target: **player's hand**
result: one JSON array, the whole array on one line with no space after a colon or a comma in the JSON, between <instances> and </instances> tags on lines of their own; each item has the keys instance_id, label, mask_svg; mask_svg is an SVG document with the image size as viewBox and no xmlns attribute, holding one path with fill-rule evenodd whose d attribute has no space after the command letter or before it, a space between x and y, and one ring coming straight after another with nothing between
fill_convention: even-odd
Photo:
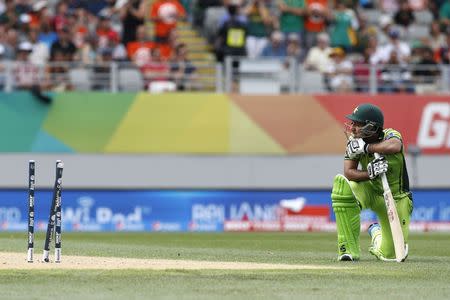
<instances>
[{"instance_id":1,"label":"player's hand","mask_svg":"<svg viewBox=\"0 0 450 300\"><path fill-rule=\"evenodd\" d=\"M363 139L361 138L355 138L357 139L352 139L348 141L347 146L347 151L346 149L347 155L351 158L355 158L359 155L365 153L367 153L367 149L369 144L365 143Z\"/></svg>"},{"instance_id":2,"label":"player's hand","mask_svg":"<svg viewBox=\"0 0 450 300\"><path fill-rule=\"evenodd\" d=\"M388 162L383 155L379 157L374 159L372 162L368 163L367 168L368 173L369 177L371 180L375 178L381 174L386 173L388 169Z\"/></svg>"}]
</instances>

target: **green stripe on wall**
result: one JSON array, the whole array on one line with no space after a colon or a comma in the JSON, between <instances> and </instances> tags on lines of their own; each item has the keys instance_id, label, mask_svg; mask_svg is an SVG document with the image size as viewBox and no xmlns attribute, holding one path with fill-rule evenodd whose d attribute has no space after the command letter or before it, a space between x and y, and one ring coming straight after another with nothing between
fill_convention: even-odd
<instances>
[{"instance_id":1,"label":"green stripe on wall","mask_svg":"<svg viewBox=\"0 0 450 300\"><path fill-rule=\"evenodd\" d=\"M103 152L104 148L120 123L122 119L127 113L130 106L135 101L136 93L121 93L117 94L101 93L71 92L71 93L58 94L43 126L43 129L76 152Z\"/></svg>"},{"instance_id":2,"label":"green stripe on wall","mask_svg":"<svg viewBox=\"0 0 450 300\"><path fill-rule=\"evenodd\" d=\"M2 137L0 140L0 152L27 152L31 150L34 140L40 129L41 125L46 117L47 113L51 106L41 103L28 92L17 92L13 93L0 93L0 136Z\"/></svg>"}]
</instances>

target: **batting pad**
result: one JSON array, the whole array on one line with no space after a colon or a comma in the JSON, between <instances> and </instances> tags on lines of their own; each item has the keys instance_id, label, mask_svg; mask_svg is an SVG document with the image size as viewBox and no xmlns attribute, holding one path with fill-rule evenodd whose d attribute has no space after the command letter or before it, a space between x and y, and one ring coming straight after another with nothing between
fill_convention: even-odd
<instances>
[{"instance_id":1,"label":"batting pad","mask_svg":"<svg viewBox=\"0 0 450 300\"><path fill-rule=\"evenodd\" d=\"M336 220L338 239L338 250L339 256L346 253L352 255L353 259L359 259L360 255L359 234L360 236L360 208L353 194L347 179L339 173L334 179L333 187L331 195L333 209L335 214Z\"/></svg>"}]
</instances>

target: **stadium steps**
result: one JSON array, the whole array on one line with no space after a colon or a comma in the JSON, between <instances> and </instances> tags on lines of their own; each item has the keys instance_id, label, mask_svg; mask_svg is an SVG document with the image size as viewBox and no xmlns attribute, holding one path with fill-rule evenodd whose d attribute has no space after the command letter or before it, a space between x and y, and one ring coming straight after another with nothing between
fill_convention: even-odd
<instances>
[{"instance_id":1,"label":"stadium steps","mask_svg":"<svg viewBox=\"0 0 450 300\"><path fill-rule=\"evenodd\" d=\"M183 21L177 23L177 33L179 42L182 42L186 44L188 49L188 57L197 69L198 78L197 81L202 91L215 91L216 85L215 81L216 75L216 62L215 57L212 52L212 48L208 41L195 30L189 22ZM153 37L154 25L151 21L147 21L146 26L149 37ZM149 8L154 0L148 0L148 6Z\"/></svg>"},{"instance_id":2,"label":"stadium steps","mask_svg":"<svg viewBox=\"0 0 450 300\"><path fill-rule=\"evenodd\" d=\"M211 51L211 47L205 39L187 22L180 22L177 27L178 40L186 44L188 49L188 57L197 68L198 79L197 80L203 91L214 91L216 85L215 81L216 73L216 61L214 56Z\"/></svg>"}]
</instances>

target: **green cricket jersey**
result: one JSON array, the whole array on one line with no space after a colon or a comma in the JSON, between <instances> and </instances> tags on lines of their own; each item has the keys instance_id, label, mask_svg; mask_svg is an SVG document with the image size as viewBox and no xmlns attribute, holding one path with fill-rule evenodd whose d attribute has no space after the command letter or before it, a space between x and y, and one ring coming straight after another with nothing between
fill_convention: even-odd
<instances>
[{"instance_id":1,"label":"green cricket jersey","mask_svg":"<svg viewBox=\"0 0 450 300\"><path fill-rule=\"evenodd\" d=\"M391 191L395 199L405 196L405 194L409 195L409 181L403 149L403 146L401 152L388 155L384 155L388 162L387 180L388 180ZM362 154L353 160L359 161L362 170L367 170L367 164L375 158L373 154ZM387 140L392 138L396 138L402 141L402 137L400 133L392 128L382 130L384 134L383 140ZM377 177L376 179L370 181L370 183L373 188L374 192L383 193L381 178ZM350 159L346 154L345 159Z\"/></svg>"}]
</instances>

